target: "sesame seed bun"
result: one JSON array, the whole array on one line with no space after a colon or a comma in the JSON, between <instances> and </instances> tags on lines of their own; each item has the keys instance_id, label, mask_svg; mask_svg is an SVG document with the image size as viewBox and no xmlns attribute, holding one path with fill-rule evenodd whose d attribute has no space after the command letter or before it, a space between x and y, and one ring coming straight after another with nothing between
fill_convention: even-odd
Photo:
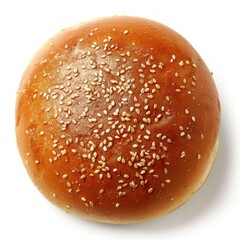
<instances>
[{"instance_id":1,"label":"sesame seed bun","mask_svg":"<svg viewBox=\"0 0 240 240\"><path fill-rule=\"evenodd\" d=\"M201 57L185 39L177 33L164 25L150 20L133 17L107 17L87 22L64 30L49 40L35 55L24 72L17 96L16 107L16 132L18 148L24 164L34 184L49 201L69 212L94 221L123 224L144 221L168 213L182 204L196 192L208 176L216 154L220 120L220 107L218 94L211 74Z\"/></svg>"}]
</instances>

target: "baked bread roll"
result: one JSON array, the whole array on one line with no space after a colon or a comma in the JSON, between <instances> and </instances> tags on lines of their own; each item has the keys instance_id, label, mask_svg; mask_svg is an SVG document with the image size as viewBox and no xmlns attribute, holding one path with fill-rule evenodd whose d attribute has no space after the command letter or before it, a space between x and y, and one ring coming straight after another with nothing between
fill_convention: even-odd
<instances>
[{"instance_id":1,"label":"baked bread roll","mask_svg":"<svg viewBox=\"0 0 240 240\"><path fill-rule=\"evenodd\" d=\"M115 16L93 20L64 30L49 40L35 55L24 72L17 96L16 107L16 130L17 142L21 157L31 179L43 195L51 202L68 212L93 221L122 224L145 221L168 213L182 204L194 194L205 181L210 171L216 154L220 121L220 107L218 94L211 74L201 57L187 41L177 33L164 25L150 20L134 17Z\"/></svg>"}]
</instances>

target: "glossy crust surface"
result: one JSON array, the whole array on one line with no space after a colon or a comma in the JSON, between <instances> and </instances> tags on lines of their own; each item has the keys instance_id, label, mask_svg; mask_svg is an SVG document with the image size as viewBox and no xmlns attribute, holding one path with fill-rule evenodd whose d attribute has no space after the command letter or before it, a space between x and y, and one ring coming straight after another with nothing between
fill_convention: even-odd
<instances>
[{"instance_id":1,"label":"glossy crust surface","mask_svg":"<svg viewBox=\"0 0 240 240\"><path fill-rule=\"evenodd\" d=\"M16 102L16 133L19 150L26 168L33 182L48 200L69 212L94 221L113 223L127 223L143 221L168 213L186 201L204 182L211 168L216 147L220 121L220 107L218 95L212 76L201 57L186 40L177 33L164 25L150 20L133 17L108 17L87 22L62 31L47 42L34 56L23 75Z\"/></svg>"}]
</instances>

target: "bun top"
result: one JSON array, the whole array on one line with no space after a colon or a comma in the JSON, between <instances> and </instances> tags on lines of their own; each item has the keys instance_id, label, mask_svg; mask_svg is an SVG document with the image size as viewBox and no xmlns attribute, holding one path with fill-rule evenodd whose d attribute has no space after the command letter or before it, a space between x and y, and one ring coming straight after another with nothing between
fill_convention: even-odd
<instances>
[{"instance_id":1,"label":"bun top","mask_svg":"<svg viewBox=\"0 0 240 240\"><path fill-rule=\"evenodd\" d=\"M150 20L133 17L110 17L87 22L62 31L47 42L33 58L23 75L18 94L16 109L16 131L19 150L30 176L41 192L52 202L66 210L96 221L123 223L141 221L169 212L184 202L197 190L205 179L212 163L212 155L217 141L220 119L220 108L218 96L211 74L200 56L186 40L168 27Z\"/></svg>"}]
</instances>

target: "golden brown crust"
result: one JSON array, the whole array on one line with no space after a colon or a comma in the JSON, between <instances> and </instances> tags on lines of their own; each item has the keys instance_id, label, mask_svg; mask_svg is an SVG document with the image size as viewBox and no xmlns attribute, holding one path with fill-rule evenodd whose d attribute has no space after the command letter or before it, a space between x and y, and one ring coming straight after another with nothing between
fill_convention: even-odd
<instances>
[{"instance_id":1,"label":"golden brown crust","mask_svg":"<svg viewBox=\"0 0 240 240\"><path fill-rule=\"evenodd\" d=\"M220 121L220 108L218 95L211 74L199 55L186 40L172 30L161 24L145 19L130 17L108 17L82 24L62 31L46 43L33 58L25 71L19 88L16 106L16 130L18 147L24 163L33 182L50 201L70 212L95 221L118 223L127 223L147 220L156 216L165 214L179 206L195 192L205 179L212 163L211 157L217 140Z\"/></svg>"}]
</instances>

